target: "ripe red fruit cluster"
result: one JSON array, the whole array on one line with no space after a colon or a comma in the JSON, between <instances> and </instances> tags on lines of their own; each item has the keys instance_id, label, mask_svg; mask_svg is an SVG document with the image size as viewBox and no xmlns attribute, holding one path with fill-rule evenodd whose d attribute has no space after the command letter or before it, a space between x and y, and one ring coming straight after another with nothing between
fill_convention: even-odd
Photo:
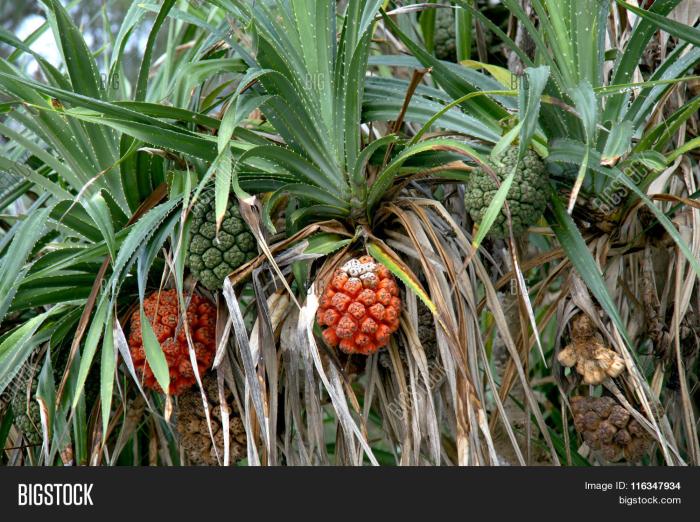
<instances>
[{"instance_id":1,"label":"ripe red fruit cluster","mask_svg":"<svg viewBox=\"0 0 700 522\"><path fill-rule=\"evenodd\" d=\"M401 310L401 301L399 297L399 289L394 278L385 266L376 262L371 256L363 256L358 259L352 259L335 271L321 298L316 318L319 325L326 328L322 331L325 342L332 347L338 347L343 351L350 354L371 354L387 344L391 335L398 329Z\"/></svg>"},{"instance_id":2,"label":"ripe red fruit cluster","mask_svg":"<svg viewBox=\"0 0 700 522\"><path fill-rule=\"evenodd\" d=\"M156 292L148 296L144 302L144 311L162 348L169 367L170 379L169 394L177 395L188 389L196 382L189 355L189 350L184 325L182 324L176 289ZM197 364L200 375L204 374L212 364L216 349L215 335L216 309L210 301L196 294L191 296L187 309L186 317L196 356ZM130 351L134 364L143 377L144 386L161 391L152 371L147 363L142 338L140 313L138 309L131 317L129 343ZM185 296L186 303L189 296Z\"/></svg>"}]
</instances>

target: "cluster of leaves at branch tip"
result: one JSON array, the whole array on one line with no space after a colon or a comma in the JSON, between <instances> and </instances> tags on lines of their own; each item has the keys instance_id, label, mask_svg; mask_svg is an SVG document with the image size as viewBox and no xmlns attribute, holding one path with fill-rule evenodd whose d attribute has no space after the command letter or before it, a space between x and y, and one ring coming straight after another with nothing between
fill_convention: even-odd
<instances>
[{"instance_id":1,"label":"cluster of leaves at branch tip","mask_svg":"<svg viewBox=\"0 0 700 522\"><path fill-rule=\"evenodd\" d=\"M518 164L513 181L506 199L511 215L513 233L517 236L539 220L545 210L548 181L548 175L545 164L534 151L528 150L523 158ZM478 225L482 222L488 207L502 182L508 177L516 163L518 155L518 147L512 147L496 159L487 159L487 164L497 175L499 183L482 167L475 168L467 184L465 196L465 206L471 217ZM489 231L489 238L502 239L508 237L508 226L505 204Z\"/></svg>"},{"instance_id":2,"label":"cluster of leaves at branch tip","mask_svg":"<svg viewBox=\"0 0 700 522\"><path fill-rule=\"evenodd\" d=\"M188 264L195 277L208 289L214 291L222 288L224 279L239 267L257 256L257 244L255 238L242 217L238 205L233 202L229 202L220 230L217 235L214 198L204 196L195 205L192 212L191 235L188 257Z\"/></svg>"}]
</instances>

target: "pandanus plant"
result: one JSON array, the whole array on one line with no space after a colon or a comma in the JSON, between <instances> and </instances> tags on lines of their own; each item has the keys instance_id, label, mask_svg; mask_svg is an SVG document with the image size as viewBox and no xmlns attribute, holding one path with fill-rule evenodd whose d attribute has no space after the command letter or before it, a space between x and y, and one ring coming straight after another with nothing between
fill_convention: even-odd
<instances>
[{"instance_id":1,"label":"pandanus plant","mask_svg":"<svg viewBox=\"0 0 700 522\"><path fill-rule=\"evenodd\" d=\"M147 290L163 287L163 277L169 278L172 259L158 254L162 246L179 242L185 176L175 173L184 163L171 152L177 150L192 162L210 158L217 145L195 131L197 125L214 120L185 109L167 108L168 118L163 118L163 106L147 102L146 97L166 93L176 104L191 87L197 58L212 52L204 34L184 52L168 51L168 59L178 72L162 69L148 81L155 40L174 2L166 2L150 33L138 77L132 86L124 76L121 61L126 42L147 11L136 4L129 10L112 55L92 54L60 1L44 1L47 21L24 41L2 29L0 41L15 50L7 59L0 59L0 89L3 95L2 152L0 159L3 181L14 181L2 190L2 208L14 207L21 219L2 216L0 283L0 394L26 398L13 403L28 411L41 410L40 422L33 422L42 436L27 445L22 433L8 428L26 412L3 409L2 444L18 448L8 454L11 462L52 463L100 463L107 443L114 449L109 462L118 463L126 442L135 435L146 404L152 413L160 398L132 397L132 384L143 394L142 375L130 355L125 328L131 313L143 319ZM169 364L149 320L140 320L141 364L145 355L160 389L170 389ZM30 47L33 41L50 30L63 60L57 68ZM240 71L240 61L216 61L220 71ZM85 385L99 384L99 396L85 403ZM170 284L179 289L180 310L186 310L181 277ZM24 72L26 60L39 66L35 77ZM183 44L193 35L184 29L173 37ZM116 382L120 367L134 380ZM57 373L52 370L57 360L66 361ZM156 415L149 424L153 430L160 421ZM176 264L182 268L185 259L176 255ZM163 443L166 448L175 444L173 437ZM120 414L132 420L120 424Z\"/></svg>"},{"instance_id":2,"label":"pandanus plant","mask_svg":"<svg viewBox=\"0 0 700 522\"><path fill-rule=\"evenodd\" d=\"M469 308L475 297L459 261L470 245L449 212L412 180L461 168L440 166L472 152L461 140L438 139L409 143L398 134L405 120L427 121L434 93L418 86L422 73L408 82L370 81L368 61L380 23L380 1L351 2L342 14L330 1L187 4L187 17L168 0L158 10L133 89L121 73L120 56L132 31L151 7L133 4L116 39L114 54L104 59L108 82L101 81L98 65L60 2L46 0L49 24L64 56L65 76L16 37L2 32L3 41L38 63L45 81L32 79L11 61L0 61L0 85L8 97L8 115L19 123L0 127L8 141L2 167L29 181L18 188L34 206L3 238L2 297L3 333L0 358L3 383L9 383L34 353L43 366L34 398L44 407L42 445L26 451L32 461L100 462L108 446L112 464L120 461L146 407L148 423L137 435L158 441L174 461L178 452L169 419L175 398L147 392L143 384L189 396L179 385L191 382L184 349L186 345L192 369L202 361L190 336L197 333L186 315L193 290L187 275L188 251L195 242L190 229L212 221L197 205L213 206L215 237L219 249L235 197L262 253L225 279L222 293L203 280L217 304L217 319L203 321L216 331L217 386L233 388L248 438L248 462L283 463L441 462L496 463L485 421L485 393L476 361L485 361L486 352L467 340L479 327ZM319 295L351 257L366 269L358 278L384 310L360 313L358 300L353 310L368 332L351 331L353 346L370 353L386 345L383 356L344 358L332 347L323 347L321 327L337 326L334 319L315 325ZM100 399L86 411L82 392L92 367L100 367ZM157 33L167 23L172 43L161 60L152 60ZM49 352L70 352L68 370L54 382ZM168 346L176 344L182 369L173 374ZM353 385L353 368L365 366L367 386ZM397 111L383 93L387 89L404 99ZM337 439L329 443L323 427L338 422ZM159 296L167 296L169 315L161 313ZM422 330L433 331L432 342L416 327L420 315ZM443 435L456 442L444 453ZM424 340L437 348L426 357ZM214 460L226 462L226 447ZM480 135L493 140L494 132L485 129Z\"/></svg>"},{"instance_id":3,"label":"pandanus plant","mask_svg":"<svg viewBox=\"0 0 700 522\"><path fill-rule=\"evenodd\" d=\"M528 127L534 131L533 148L546 158L552 187L545 191L549 206L544 218L555 237L526 235L540 246L527 262L539 287L534 302L541 303L543 288L564 274L569 274L531 335L524 320L513 330L523 351L510 361L500 392L505 398L514 385L518 358L527 366L527 355L552 317L579 318L576 308L599 327L625 361L629 381L601 379L608 393L621 398L620 387L635 398L629 408L660 444L660 458L667 463L698 462L697 428L693 426L691 376L686 367L696 361L697 343L682 327L669 332L661 317L673 317L677 324L697 324L697 282L700 271L695 234L697 216L697 177L697 163L691 152L699 146L697 138L687 140L684 128L696 119L700 98L688 86L698 78L692 74L700 60L700 31L692 26L698 19L680 0L655 1L642 9L623 1L562 1L532 0L528 12L515 0L504 0L504 5L532 45L524 50L470 2L462 0L451 3L459 13L497 35L522 71L521 77L488 63L464 61L469 71L438 59L388 19L391 29L424 67L432 67L432 79L453 98L445 107L460 106L468 113L478 110L474 97L525 96L537 101L533 111L518 111L508 119L504 134L484 161L491 162ZM505 222L492 219L509 198L492 197L492 205L475 216L480 227L475 244L485 237L481 228ZM650 72L639 71L647 49L662 48ZM567 380L556 370L562 401L576 383L576 371ZM500 279L501 288L518 275L518 263L512 263L509 276ZM677 278L666 278L665 267L678 266ZM483 86L487 79L501 83L490 93ZM604 345L585 336L587 350ZM669 419L684 434L678 437L668 428ZM666 390L659 403L658 384L666 380ZM671 47L659 31L665 31L676 39ZM546 238L550 251L542 252L541 238ZM562 260L550 267L550 254ZM649 349L659 357L652 361L646 356ZM576 318L570 333L576 343ZM561 351L559 361L567 361L566 351ZM467 183L467 204L473 195ZM566 332L559 328L556 341ZM632 311L641 302L643 311ZM579 369L583 379L589 370ZM511 179L502 175L503 186Z\"/></svg>"},{"instance_id":4,"label":"pandanus plant","mask_svg":"<svg viewBox=\"0 0 700 522\"><path fill-rule=\"evenodd\" d=\"M389 123L367 121L367 90L385 85L368 75L369 61L380 22L381 0L349 2L343 13L337 13L335 3L311 0L306 2L236 3L235 17L252 37L249 48L237 48L250 68L240 83L248 96L257 96L259 109L284 143L266 144L250 148L216 173L217 189L227 193L229 182L244 208L256 201L241 184L253 180L252 164L265 171L265 180L276 188L262 199L260 222L273 234L281 223L274 217L282 214L286 239L269 247L268 259L282 248L306 243L305 255L317 261L294 261L292 299L274 297L274 306L294 311L286 316L259 298L258 307L275 320L269 327L268 342L293 352L286 364L295 367L294 354L299 354L307 366L305 390L318 400L309 377L313 366L327 389L343 430L343 461L359 463L355 445L369 450L364 434L373 408L373 396L378 397L380 411L394 419L382 429L388 440L405 439L404 462L440 461L439 425L432 384L416 396L430 404L427 415L406 402L406 390L415 385L424 388L435 365L453 388L442 388L439 401L446 400L457 446L453 459L465 463L494 457L468 452L469 445L483 446L478 420L484 418L483 391L463 333L469 329L463 294L449 291L466 283L460 265L459 247L468 248L465 238L441 202L410 188L413 177L440 177L440 173L460 169L456 160L476 153L463 140L437 138L411 141L400 133L415 91L427 71L417 72L406 84L388 84L403 100ZM365 362L370 381L363 387L349 388L351 362L339 357L336 347L349 354L373 354L386 345L390 371L386 372L375 355ZM432 312L435 319L421 326L435 332L440 353L427 358L416 329L419 306ZM298 405L299 378L287 367L285 399ZM277 329L296 329L295 349L285 348L290 340L272 335ZM233 273L228 282L239 283L256 268L254 262ZM309 451L320 452L320 441L313 436L307 449L286 457L295 461ZM408 428L412 417L423 426L423 435ZM346 396L359 418L359 426L346 405ZM311 413L319 408L313 402L300 407ZM274 376L267 372L269 391L275 390ZM291 415L285 420L300 430L299 420ZM443 244L440 227L453 232ZM224 285L228 305L236 301ZM387 110L379 100L373 106L375 111ZM447 274L436 268L442 263L449 263ZM242 212L250 215L255 230L255 212ZM395 277L404 285L401 296ZM261 228L255 235L265 243Z\"/></svg>"}]
</instances>

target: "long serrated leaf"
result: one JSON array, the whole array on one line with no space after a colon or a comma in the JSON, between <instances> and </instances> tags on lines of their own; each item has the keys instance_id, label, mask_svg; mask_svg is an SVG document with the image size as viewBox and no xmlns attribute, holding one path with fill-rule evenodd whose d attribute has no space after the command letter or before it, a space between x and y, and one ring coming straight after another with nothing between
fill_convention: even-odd
<instances>
[{"instance_id":1,"label":"long serrated leaf","mask_svg":"<svg viewBox=\"0 0 700 522\"><path fill-rule=\"evenodd\" d=\"M575 106L584 128L587 143L593 144L596 136L598 119L597 103L594 91L591 85L588 81L583 81L575 87L569 90L569 94L574 102Z\"/></svg>"},{"instance_id":2,"label":"long serrated leaf","mask_svg":"<svg viewBox=\"0 0 700 522\"><path fill-rule=\"evenodd\" d=\"M637 185L629 176L616 167L602 167L598 154L592 150L588 150L591 155L590 168L607 176L612 180L623 185L645 204L672 238L688 261L694 272L700 276L700 262L693 253L674 225L664 213ZM553 160L580 164L586 153L586 148L584 144L566 140L559 140L550 150L550 155L554 150Z\"/></svg>"},{"instance_id":3,"label":"long serrated leaf","mask_svg":"<svg viewBox=\"0 0 700 522\"><path fill-rule=\"evenodd\" d=\"M141 323L141 332L143 341L143 345L148 364L161 388L165 391L169 390L170 382L169 367L161 346L156 336L152 326L143 309L143 305L141 305L140 315Z\"/></svg>"},{"instance_id":4,"label":"long serrated leaf","mask_svg":"<svg viewBox=\"0 0 700 522\"><path fill-rule=\"evenodd\" d=\"M111 417L111 408L116 365L117 361L117 351L114 332L115 327L113 313L110 311L106 322L101 354L100 379L100 390L103 442L108 433L108 428Z\"/></svg>"},{"instance_id":5,"label":"long serrated leaf","mask_svg":"<svg viewBox=\"0 0 700 522\"><path fill-rule=\"evenodd\" d=\"M642 9L622 0L614 0L624 8L633 12L639 16L650 22L660 29L664 30L670 34L690 43L696 46L700 46L700 29L694 28L652 11Z\"/></svg>"},{"instance_id":6,"label":"long serrated leaf","mask_svg":"<svg viewBox=\"0 0 700 522\"><path fill-rule=\"evenodd\" d=\"M104 97L104 91L96 63L79 30L73 23L65 9L58 0L42 0L52 14L51 21L54 26L54 32L61 47L67 69L70 76L72 85L76 92L95 98L100 99Z\"/></svg>"},{"instance_id":7,"label":"long serrated leaf","mask_svg":"<svg viewBox=\"0 0 700 522\"><path fill-rule=\"evenodd\" d=\"M25 220L15 231L14 238L7 252L0 262L0 322L4 318L18 289L18 282L22 280L23 276L26 271L25 264L32 250L38 241L46 231L46 221L52 209L48 207L28 215Z\"/></svg>"},{"instance_id":8,"label":"long serrated leaf","mask_svg":"<svg viewBox=\"0 0 700 522\"><path fill-rule=\"evenodd\" d=\"M522 124L520 129L519 158L523 157L535 132L539 116L541 101L541 96L549 78L550 70L548 66L540 66L535 68L527 68L525 71L525 77L527 81L521 83L519 98L519 118Z\"/></svg>"},{"instance_id":9,"label":"long serrated leaf","mask_svg":"<svg viewBox=\"0 0 700 522\"><path fill-rule=\"evenodd\" d=\"M140 316L142 324L142 329L143 344L148 364L162 389L168 391L170 381L168 364L160 343L156 337L151 322L151 318L147 318L144 307L145 294L149 270L162 246L169 236L180 217L177 213L173 213L165 224L156 230L151 237L140 246L137 258L137 280L139 292L139 298ZM138 223L142 222L146 217L145 215Z\"/></svg>"},{"instance_id":10,"label":"long serrated leaf","mask_svg":"<svg viewBox=\"0 0 700 522\"><path fill-rule=\"evenodd\" d=\"M616 161L629 150L634 129L632 122L626 120L622 122L613 124L609 132L602 155L602 161L606 163L612 163Z\"/></svg>"},{"instance_id":11,"label":"long serrated leaf","mask_svg":"<svg viewBox=\"0 0 700 522\"><path fill-rule=\"evenodd\" d=\"M140 68L135 90L134 97L135 101L144 101L146 98L147 85L153 50L159 30L166 19L168 13L175 3L175 0L164 0L160 11L152 27L147 40Z\"/></svg>"},{"instance_id":12,"label":"long serrated leaf","mask_svg":"<svg viewBox=\"0 0 700 522\"><path fill-rule=\"evenodd\" d=\"M105 199L100 192L91 197L82 200L83 207L90 216L94 223L101 233L112 259L116 258L115 228L112 219L112 215Z\"/></svg>"},{"instance_id":13,"label":"long serrated leaf","mask_svg":"<svg viewBox=\"0 0 700 522\"><path fill-rule=\"evenodd\" d=\"M19 326L2 340L0 344L0 394L4 392L30 355L33 349L40 343L46 340L46 335L37 335L37 331L48 319L54 315L64 312L65 308L61 306L56 306L50 310L33 317Z\"/></svg>"},{"instance_id":14,"label":"long serrated leaf","mask_svg":"<svg viewBox=\"0 0 700 522\"><path fill-rule=\"evenodd\" d=\"M657 29L651 21L642 18L637 23L627 44L616 61L612 79L610 83L614 85L627 83L631 80L649 41ZM620 92L612 97L606 105L603 121L615 121L619 120L629 98L629 92ZM661 15L667 15L682 0L655 0L649 10Z\"/></svg>"},{"instance_id":15,"label":"long serrated leaf","mask_svg":"<svg viewBox=\"0 0 700 522\"><path fill-rule=\"evenodd\" d=\"M441 62L402 32L398 27L386 14L382 12L385 24L398 35L401 40L424 66L432 68L432 75L448 94L454 98L458 98L466 94L477 90L475 86L456 74L446 65ZM496 102L488 98L475 98L471 104L462 104L462 108L468 113L478 117L487 126L497 128L497 121L507 115L507 111Z\"/></svg>"},{"instance_id":16,"label":"long serrated leaf","mask_svg":"<svg viewBox=\"0 0 700 522\"><path fill-rule=\"evenodd\" d=\"M229 198L232 186L232 179L233 161L228 147L221 155L216 163L217 169L215 180L215 211L216 231L218 233L225 216L225 213L229 205ZM221 151L221 144L219 146Z\"/></svg>"},{"instance_id":17,"label":"long serrated leaf","mask_svg":"<svg viewBox=\"0 0 700 522\"><path fill-rule=\"evenodd\" d=\"M414 144L407 147L398 154L380 174L370 188L367 200L367 204L368 214L370 214L381 199L385 194L386 190L390 187L400 168L406 160L416 155L427 151L438 150L453 150L459 153L475 159L483 164L483 160L477 152L468 145L463 142L454 139L436 138Z\"/></svg>"},{"instance_id":18,"label":"long serrated leaf","mask_svg":"<svg viewBox=\"0 0 700 522\"><path fill-rule=\"evenodd\" d=\"M92 320L91 325L85 338L85 342L83 347L78 374L75 386L71 408L74 410L78 404L86 381L100 340L104 331L110 304L107 300L101 300L96 310Z\"/></svg>"},{"instance_id":19,"label":"long serrated leaf","mask_svg":"<svg viewBox=\"0 0 700 522\"><path fill-rule=\"evenodd\" d=\"M174 199L154 207L141 217L138 222L132 225L127 236L119 249L113 268L114 274L111 280L111 284L114 284L121 275L132 259L136 251L154 234L158 227L163 221L175 208L180 203L180 199Z\"/></svg>"},{"instance_id":20,"label":"long serrated leaf","mask_svg":"<svg viewBox=\"0 0 700 522\"><path fill-rule=\"evenodd\" d=\"M246 331L245 324L235 292L229 278L224 279L223 293L229 313L230 321L232 321L233 329L236 341L243 360L246 382L249 388L253 398L253 404L260 423L262 435L268 445L270 441L268 431L268 422L263 403L263 396L260 382L257 377L256 371L257 361L253 360L250 346L250 342Z\"/></svg>"},{"instance_id":21,"label":"long serrated leaf","mask_svg":"<svg viewBox=\"0 0 700 522\"><path fill-rule=\"evenodd\" d=\"M378 243L371 242L366 245L368 253L375 259L384 265L410 289L426 306L433 314L437 313L437 308L429 296L423 289L420 283L405 269L400 265L394 257L389 255L386 251L386 247Z\"/></svg>"},{"instance_id":22,"label":"long serrated leaf","mask_svg":"<svg viewBox=\"0 0 700 522\"><path fill-rule=\"evenodd\" d=\"M42 368L38 377L36 399L39 405L44 454L47 461L49 461L51 446L52 435L55 431L59 436L65 432L62 423L56 422L56 426L54 426L54 420L56 416L55 400L56 392L50 351L47 351Z\"/></svg>"},{"instance_id":23,"label":"long serrated leaf","mask_svg":"<svg viewBox=\"0 0 700 522\"><path fill-rule=\"evenodd\" d=\"M504 205L515 175L517 167L516 164L508 175L501 183L493 198L490 202L485 212L476 234L472 241L472 246L477 250L485 238L494 223L503 210Z\"/></svg>"},{"instance_id":24,"label":"long serrated leaf","mask_svg":"<svg viewBox=\"0 0 700 522\"><path fill-rule=\"evenodd\" d=\"M594 259L581 234L556 193L552 190L551 198L552 209L547 211L545 215L547 220L561 245L577 272L613 322L630 349L633 347L624 323L614 302L609 293L602 275Z\"/></svg>"},{"instance_id":25,"label":"long serrated leaf","mask_svg":"<svg viewBox=\"0 0 700 522\"><path fill-rule=\"evenodd\" d=\"M303 252L306 254L312 254L322 256L332 253L346 246L352 242L352 239L342 238L344 237L337 234L327 233L319 233L307 239L307 245Z\"/></svg>"}]
</instances>

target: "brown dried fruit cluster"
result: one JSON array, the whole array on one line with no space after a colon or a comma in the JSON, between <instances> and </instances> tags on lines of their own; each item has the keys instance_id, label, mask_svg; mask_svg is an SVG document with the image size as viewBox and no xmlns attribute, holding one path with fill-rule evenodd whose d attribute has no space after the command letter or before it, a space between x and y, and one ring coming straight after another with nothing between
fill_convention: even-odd
<instances>
[{"instance_id":1,"label":"brown dried fruit cluster","mask_svg":"<svg viewBox=\"0 0 700 522\"><path fill-rule=\"evenodd\" d=\"M417 302L417 314L418 318L417 329L418 336L429 364L435 361L439 353L434 316L430 309L419 299ZM391 358L387 350L380 353L379 361L382 366L386 368L392 368ZM407 356L405 350L399 350L399 355L402 362L407 365Z\"/></svg>"},{"instance_id":2,"label":"brown dried fruit cluster","mask_svg":"<svg viewBox=\"0 0 700 522\"><path fill-rule=\"evenodd\" d=\"M418 300L417 310L418 312L418 325L417 330L418 336L427 358L430 360L436 358L439 351L437 343L437 339L435 321L433 314L429 308L420 300Z\"/></svg>"},{"instance_id":3,"label":"brown dried fruit cluster","mask_svg":"<svg viewBox=\"0 0 700 522\"><path fill-rule=\"evenodd\" d=\"M181 395L178 400L178 417L177 426L182 447L190 464L202 466L214 466L224 462L224 435L221 404L220 404L216 378L213 374L204 377L202 383L208 401L211 424L211 429L216 446L215 451L210 434L199 388L193 387ZM230 463L234 463L246 457L246 434L242 420L235 409L233 396L229 389L224 387L226 398L224 406L227 410L229 415L229 441ZM220 460L217 460L217 450Z\"/></svg>"},{"instance_id":4,"label":"brown dried fruit cluster","mask_svg":"<svg viewBox=\"0 0 700 522\"><path fill-rule=\"evenodd\" d=\"M584 314L580 314L574 318L572 328L572 342L557 354L558 361L563 365L569 367L575 367L577 372L582 375L584 384L596 385L601 383L609 377L618 377L625 369L624 360L614 351L604 345L602 338L595 328L589 317Z\"/></svg>"},{"instance_id":5,"label":"brown dried fruit cluster","mask_svg":"<svg viewBox=\"0 0 700 522\"><path fill-rule=\"evenodd\" d=\"M174 289L154 292L144 300L144 311L162 348L169 367L170 379L169 393L176 396L189 388L196 382L189 355L189 349L185 329L182 324L177 293ZM197 294L191 296L186 313L186 318L193 343L199 374L204 374L212 364L216 348L215 336L216 310L213 303ZM140 311L136 309L131 318L129 345L134 364L143 375L144 386L162 391L147 361L142 339Z\"/></svg>"},{"instance_id":6,"label":"brown dried fruit cluster","mask_svg":"<svg viewBox=\"0 0 700 522\"><path fill-rule=\"evenodd\" d=\"M600 451L603 457L610 462L615 462L624 458L630 462L637 462L647 453L651 445L650 437L637 420L631 417L628 411L611 397L590 397L576 396L571 398L571 404L574 416L574 424L577 432L581 433L585 441L592 449Z\"/></svg>"}]
</instances>

